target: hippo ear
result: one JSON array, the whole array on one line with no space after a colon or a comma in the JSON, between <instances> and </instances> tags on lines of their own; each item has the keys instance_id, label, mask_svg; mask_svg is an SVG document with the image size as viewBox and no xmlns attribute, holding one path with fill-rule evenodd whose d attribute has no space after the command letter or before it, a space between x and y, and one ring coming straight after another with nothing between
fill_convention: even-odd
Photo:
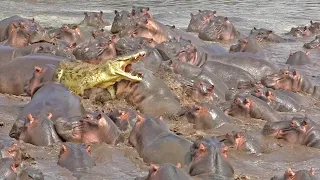
<instances>
[{"instance_id":1,"label":"hippo ear","mask_svg":"<svg viewBox=\"0 0 320 180\"><path fill-rule=\"evenodd\" d=\"M305 26L304 29L305 32L307 30L307 26Z\"/></svg>"},{"instance_id":2,"label":"hippo ear","mask_svg":"<svg viewBox=\"0 0 320 180\"><path fill-rule=\"evenodd\" d=\"M199 10L197 11L201 12L201 10Z\"/></svg>"},{"instance_id":3,"label":"hippo ear","mask_svg":"<svg viewBox=\"0 0 320 180\"><path fill-rule=\"evenodd\" d=\"M135 16L136 14L136 10L134 8L131 12L132 16Z\"/></svg>"},{"instance_id":4,"label":"hippo ear","mask_svg":"<svg viewBox=\"0 0 320 180\"><path fill-rule=\"evenodd\" d=\"M29 115L28 113L28 117L27 115L30 125L31 124L35 122L35 120L32 115L31 113Z\"/></svg>"},{"instance_id":5,"label":"hippo ear","mask_svg":"<svg viewBox=\"0 0 320 180\"><path fill-rule=\"evenodd\" d=\"M62 144L61 151L61 153L66 152L68 149L65 144Z\"/></svg>"},{"instance_id":6,"label":"hippo ear","mask_svg":"<svg viewBox=\"0 0 320 180\"><path fill-rule=\"evenodd\" d=\"M116 10L114 11L115 15L118 15L119 12Z\"/></svg>"},{"instance_id":7,"label":"hippo ear","mask_svg":"<svg viewBox=\"0 0 320 180\"><path fill-rule=\"evenodd\" d=\"M306 51L306 55L309 56L310 55L310 51Z\"/></svg>"},{"instance_id":8,"label":"hippo ear","mask_svg":"<svg viewBox=\"0 0 320 180\"><path fill-rule=\"evenodd\" d=\"M313 168L310 169L310 173L313 177L315 174L315 169Z\"/></svg>"},{"instance_id":9,"label":"hippo ear","mask_svg":"<svg viewBox=\"0 0 320 180\"><path fill-rule=\"evenodd\" d=\"M43 69L44 68L38 67L40 66L35 66L35 72L37 73L41 73Z\"/></svg>"},{"instance_id":10,"label":"hippo ear","mask_svg":"<svg viewBox=\"0 0 320 180\"><path fill-rule=\"evenodd\" d=\"M99 113L96 118L99 120L103 117L101 113Z\"/></svg>"},{"instance_id":11,"label":"hippo ear","mask_svg":"<svg viewBox=\"0 0 320 180\"><path fill-rule=\"evenodd\" d=\"M150 8L148 7L145 9L148 11L150 11Z\"/></svg>"},{"instance_id":12,"label":"hippo ear","mask_svg":"<svg viewBox=\"0 0 320 180\"><path fill-rule=\"evenodd\" d=\"M313 23L312 19L310 22L311 26Z\"/></svg>"},{"instance_id":13,"label":"hippo ear","mask_svg":"<svg viewBox=\"0 0 320 180\"><path fill-rule=\"evenodd\" d=\"M12 170L14 173L18 173L17 166L18 168L19 164L15 162L10 166Z\"/></svg>"},{"instance_id":14,"label":"hippo ear","mask_svg":"<svg viewBox=\"0 0 320 180\"><path fill-rule=\"evenodd\" d=\"M301 126L306 126L308 124L307 120L303 120L301 123Z\"/></svg>"},{"instance_id":15,"label":"hippo ear","mask_svg":"<svg viewBox=\"0 0 320 180\"><path fill-rule=\"evenodd\" d=\"M159 166L153 165L155 164L150 164L149 171L154 172L158 171L159 170Z\"/></svg>"},{"instance_id":16,"label":"hippo ear","mask_svg":"<svg viewBox=\"0 0 320 180\"><path fill-rule=\"evenodd\" d=\"M249 98L245 98L244 103L248 106L250 106L252 102L251 101Z\"/></svg>"},{"instance_id":17,"label":"hippo ear","mask_svg":"<svg viewBox=\"0 0 320 180\"><path fill-rule=\"evenodd\" d=\"M145 120L141 115L137 114L136 118L138 123L140 123L144 121Z\"/></svg>"},{"instance_id":18,"label":"hippo ear","mask_svg":"<svg viewBox=\"0 0 320 180\"><path fill-rule=\"evenodd\" d=\"M88 16L88 13L86 12L83 13L85 14L83 15Z\"/></svg>"},{"instance_id":19,"label":"hippo ear","mask_svg":"<svg viewBox=\"0 0 320 180\"><path fill-rule=\"evenodd\" d=\"M267 33L268 34L272 34L274 32L272 30L268 30Z\"/></svg>"},{"instance_id":20,"label":"hippo ear","mask_svg":"<svg viewBox=\"0 0 320 180\"><path fill-rule=\"evenodd\" d=\"M51 120L53 115L51 114L53 113L49 113L48 115L48 119L50 119Z\"/></svg>"},{"instance_id":21,"label":"hippo ear","mask_svg":"<svg viewBox=\"0 0 320 180\"><path fill-rule=\"evenodd\" d=\"M78 27L75 23L73 26L72 24L72 29L77 29Z\"/></svg>"},{"instance_id":22,"label":"hippo ear","mask_svg":"<svg viewBox=\"0 0 320 180\"><path fill-rule=\"evenodd\" d=\"M100 11L100 15L103 15L103 11Z\"/></svg>"},{"instance_id":23,"label":"hippo ear","mask_svg":"<svg viewBox=\"0 0 320 180\"><path fill-rule=\"evenodd\" d=\"M69 48L75 48L76 47L76 43L73 43L69 45Z\"/></svg>"},{"instance_id":24,"label":"hippo ear","mask_svg":"<svg viewBox=\"0 0 320 180\"><path fill-rule=\"evenodd\" d=\"M215 87L213 84L212 86L210 86L207 90L212 93Z\"/></svg>"},{"instance_id":25,"label":"hippo ear","mask_svg":"<svg viewBox=\"0 0 320 180\"><path fill-rule=\"evenodd\" d=\"M146 24L148 24L148 19L147 19L143 22Z\"/></svg>"},{"instance_id":26,"label":"hippo ear","mask_svg":"<svg viewBox=\"0 0 320 180\"><path fill-rule=\"evenodd\" d=\"M117 36L116 35L112 35L111 38L113 40L115 40Z\"/></svg>"},{"instance_id":27,"label":"hippo ear","mask_svg":"<svg viewBox=\"0 0 320 180\"><path fill-rule=\"evenodd\" d=\"M90 155L91 153L91 146L89 145L86 146L86 150Z\"/></svg>"},{"instance_id":28,"label":"hippo ear","mask_svg":"<svg viewBox=\"0 0 320 180\"><path fill-rule=\"evenodd\" d=\"M201 152L205 152L207 149L203 143L201 143L200 145L199 143L199 148L198 148Z\"/></svg>"},{"instance_id":29,"label":"hippo ear","mask_svg":"<svg viewBox=\"0 0 320 180\"><path fill-rule=\"evenodd\" d=\"M149 38L148 41L150 43L154 42L154 39L153 38Z\"/></svg>"},{"instance_id":30,"label":"hippo ear","mask_svg":"<svg viewBox=\"0 0 320 180\"><path fill-rule=\"evenodd\" d=\"M177 163L177 168L181 168L182 167L181 163Z\"/></svg>"},{"instance_id":31,"label":"hippo ear","mask_svg":"<svg viewBox=\"0 0 320 180\"><path fill-rule=\"evenodd\" d=\"M194 17L193 13L190 13L190 17L193 18L194 18Z\"/></svg>"},{"instance_id":32,"label":"hippo ear","mask_svg":"<svg viewBox=\"0 0 320 180\"><path fill-rule=\"evenodd\" d=\"M162 121L164 120L163 117L163 116L159 116L159 120L163 120Z\"/></svg>"},{"instance_id":33,"label":"hippo ear","mask_svg":"<svg viewBox=\"0 0 320 180\"><path fill-rule=\"evenodd\" d=\"M35 21L34 17L33 19L32 17L31 22L34 23Z\"/></svg>"},{"instance_id":34,"label":"hippo ear","mask_svg":"<svg viewBox=\"0 0 320 180\"><path fill-rule=\"evenodd\" d=\"M190 43L192 43L191 40L186 40Z\"/></svg>"},{"instance_id":35,"label":"hippo ear","mask_svg":"<svg viewBox=\"0 0 320 180\"><path fill-rule=\"evenodd\" d=\"M285 174L286 175L290 177L294 177L295 175L295 174L291 168L288 168L288 169Z\"/></svg>"},{"instance_id":36,"label":"hippo ear","mask_svg":"<svg viewBox=\"0 0 320 180\"><path fill-rule=\"evenodd\" d=\"M253 34L253 31L251 29L250 34Z\"/></svg>"},{"instance_id":37,"label":"hippo ear","mask_svg":"<svg viewBox=\"0 0 320 180\"><path fill-rule=\"evenodd\" d=\"M255 26L253 29L256 30L257 30Z\"/></svg>"},{"instance_id":38,"label":"hippo ear","mask_svg":"<svg viewBox=\"0 0 320 180\"><path fill-rule=\"evenodd\" d=\"M176 28L175 25L172 25L171 28L174 29Z\"/></svg>"}]
</instances>

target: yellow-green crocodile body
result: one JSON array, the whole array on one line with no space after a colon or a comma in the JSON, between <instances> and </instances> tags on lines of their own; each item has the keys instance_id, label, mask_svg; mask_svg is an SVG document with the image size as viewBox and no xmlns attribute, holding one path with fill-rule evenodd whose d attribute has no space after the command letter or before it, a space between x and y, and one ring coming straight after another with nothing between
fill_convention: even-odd
<instances>
[{"instance_id":1,"label":"yellow-green crocodile body","mask_svg":"<svg viewBox=\"0 0 320 180\"><path fill-rule=\"evenodd\" d=\"M99 64L91 64L80 61L73 62L67 61L63 61L59 63L56 69L55 77L54 81L64 84L69 90L75 94L79 95L83 95L84 91L91 88L95 87L108 88L113 85L117 82L121 80L130 80L128 81L138 82L142 80L140 76L135 76L130 73L125 72L125 67L138 59L147 53L144 51L139 51L139 52L126 56L117 57L116 59L112 60L104 61Z\"/></svg>"}]
</instances>

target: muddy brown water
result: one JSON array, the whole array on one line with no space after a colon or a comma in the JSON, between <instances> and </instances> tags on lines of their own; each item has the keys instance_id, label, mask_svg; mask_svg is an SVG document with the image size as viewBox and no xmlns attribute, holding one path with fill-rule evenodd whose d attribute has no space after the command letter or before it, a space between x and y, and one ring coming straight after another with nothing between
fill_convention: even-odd
<instances>
[{"instance_id":1,"label":"muddy brown water","mask_svg":"<svg viewBox=\"0 0 320 180\"><path fill-rule=\"evenodd\" d=\"M294 1L290 0L278 1L260 0L262 1L247 0L239 1L225 0L209 1L211 0L177 1L168 0L162 1L128 1L120 0L116 1L94 0L90 1L82 0L75 1L55 0L2 0L0 8L0 19L15 15L26 17L33 17L44 26L59 26L64 23L76 23L82 21L84 11L104 11L107 19L112 23L114 10L130 10L132 5L149 6L154 18L166 24L174 25L181 28L186 28L190 19L190 13L195 13L200 9L207 9L216 10L219 15L228 16L240 32L247 35L253 27L262 27L271 29L282 36L294 26L303 25L308 25L309 20L320 21L320 2L316 0ZM194 130L192 126L183 118L169 120L170 130L190 140L194 140L203 137L222 134L232 130L248 131L253 136L261 140L264 148L264 153L255 155L230 151L229 156L230 161L234 168L237 175L244 175L251 179L269 179L275 175L281 175L289 166L295 170L315 168L316 176L320 179L320 150L311 148L288 144L285 142L262 138L260 132L265 122L260 120L250 119L235 119L234 123L225 125L218 129L205 131ZM133 178L147 174L147 166L129 144L126 142L115 147L104 145L93 145L92 153L97 163L96 167L83 174L82 179L135 179ZM36 147L29 144L23 144L24 151L30 160L25 162L41 170L47 179L75 179L69 171L57 165L57 158L60 148L59 144L48 147ZM300 38L296 42L284 43L275 43L263 44L262 52L266 60L270 61L283 68L288 67L284 64L289 55L290 51L294 52L300 50L305 51L302 47L304 43L313 39L314 37ZM19 96L0 95L0 120L3 124L0 128L0 133L8 134L15 119L21 110L31 98ZM107 101L104 94L99 94L82 101L88 111L99 109L106 110L119 107L134 107L123 100ZM294 67L308 76L314 84L320 85L319 70L320 50L311 50L311 58L314 63L306 66ZM183 93L179 82L164 72L157 75L166 82L184 105L192 103ZM316 108L309 108L306 113L319 124L320 111ZM220 44L227 49L237 40ZM282 115L290 117L290 113Z\"/></svg>"}]
</instances>

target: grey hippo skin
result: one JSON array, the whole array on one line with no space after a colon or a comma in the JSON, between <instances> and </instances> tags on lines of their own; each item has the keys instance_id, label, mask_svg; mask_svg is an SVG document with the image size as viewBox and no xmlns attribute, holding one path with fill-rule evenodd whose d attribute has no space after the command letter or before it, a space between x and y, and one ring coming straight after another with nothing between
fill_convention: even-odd
<instances>
[{"instance_id":1,"label":"grey hippo skin","mask_svg":"<svg viewBox=\"0 0 320 180\"><path fill-rule=\"evenodd\" d=\"M104 15L102 11L98 12L84 12L85 17L84 17L83 21L81 21L79 25L92 26L90 27L100 28L104 28L106 26L110 25L110 23L104 19L103 15Z\"/></svg>"},{"instance_id":2,"label":"grey hippo skin","mask_svg":"<svg viewBox=\"0 0 320 180\"><path fill-rule=\"evenodd\" d=\"M239 41L238 39L238 44L234 45L231 46L229 50L229 52L248 52L255 53L259 52L262 48L261 47L257 41L256 39L240 39Z\"/></svg>"},{"instance_id":3,"label":"grey hippo skin","mask_svg":"<svg viewBox=\"0 0 320 180\"><path fill-rule=\"evenodd\" d=\"M83 116L84 110L79 97L75 96L65 87L61 84L57 83L48 83L36 89L38 89L32 97L31 101L28 104L22 111L17 118L11 130L9 136L18 139L27 121L26 119L29 114L32 114L32 116L36 117L40 115L48 115L50 112L52 115L51 119L54 123L57 118L62 117L68 118L76 116Z\"/></svg>"},{"instance_id":4,"label":"grey hippo skin","mask_svg":"<svg viewBox=\"0 0 320 180\"><path fill-rule=\"evenodd\" d=\"M130 134L129 138L129 142L135 147L139 154L146 163L155 163L153 164L170 163L175 164L180 163L182 166L190 164L191 160L190 152L191 142L176 135L171 133L166 123L162 119L158 119L149 117L143 117L140 115L137 116L137 121Z\"/></svg>"},{"instance_id":5,"label":"grey hippo skin","mask_svg":"<svg viewBox=\"0 0 320 180\"><path fill-rule=\"evenodd\" d=\"M286 62L286 64L293 65L308 65L306 64L312 65L312 62L309 57L310 53L311 52L306 52L298 51L294 53L290 53L289 57Z\"/></svg>"}]
</instances>

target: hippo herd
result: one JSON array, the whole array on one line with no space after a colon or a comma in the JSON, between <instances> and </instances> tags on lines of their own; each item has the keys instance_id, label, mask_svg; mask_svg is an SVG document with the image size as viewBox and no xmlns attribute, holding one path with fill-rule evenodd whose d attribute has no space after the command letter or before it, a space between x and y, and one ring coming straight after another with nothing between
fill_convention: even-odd
<instances>
[{"instance_id":1,"label":"hippo herd","mask_svg":"<svg viewBox=\"0 0 320 180\"><path fill-rule=\"evenodd\" d=\"M147 176L131 177L137 180L182 180L193 179L228 180L239 178L229 160L228 153L231 149L245 152L252 156L264 153L261 143L247 132L230 130L226 133L212 136L186 138L169 127L168 121L178 121L185 125L190 123L195 130L209 130L223 128L229 124L246 123L250 120L262 120L264 124L261 133L265 141L273 140L320 149L320 126L305 113L320 103L320 87L312 84L308 77L293 68L283 69L259 56L261 43L281 43L292 42L299 38L307 36L315 36L314 40L302 46L307 49L320 49L320 22L311 21L309 26L292 28L286 35L291 38L283 38L270 29L254 27L247 37L239 32L228 17L218 16L216 11L202 10L192 15L186 31L174 26L163 24L154 19L149 8L133 6L131 11L115 11L114 21L111 23L104 19L103 12L85 12L83 22L71 24L64 24L60 27L42 27L33 19L13 16L0 21L0 93L5 94L31 97L30 102L23 107L14 121L9 134L1 135L0 148L1 152L0 165L1 179L44 179L42 172L35 167L23 166L25 159L22 144L27 143L37 146L48 147L59 144L60 152L56 164L70 171L78 180L97 164L91 154L93 145L107 144L111 146L128 145L136 151L144 163L150 164ZM288 170L281 176L269 177L273 180L315 180L315 168L294 170L287 166ZM106 105L123 99L128 106L109 109L87 110L81 101L100 95ZM309 52L298 51L290 54L286 64L299 66L310 64ZM217 43L204 41L223 41L237 39L238 43L230 47L229 52ZM288 113L297 114L289 118L284 118ZM110 31L104 28L111 25ZM190 33L198 33L197 37Z\"/></svg>"}]
</instances>

